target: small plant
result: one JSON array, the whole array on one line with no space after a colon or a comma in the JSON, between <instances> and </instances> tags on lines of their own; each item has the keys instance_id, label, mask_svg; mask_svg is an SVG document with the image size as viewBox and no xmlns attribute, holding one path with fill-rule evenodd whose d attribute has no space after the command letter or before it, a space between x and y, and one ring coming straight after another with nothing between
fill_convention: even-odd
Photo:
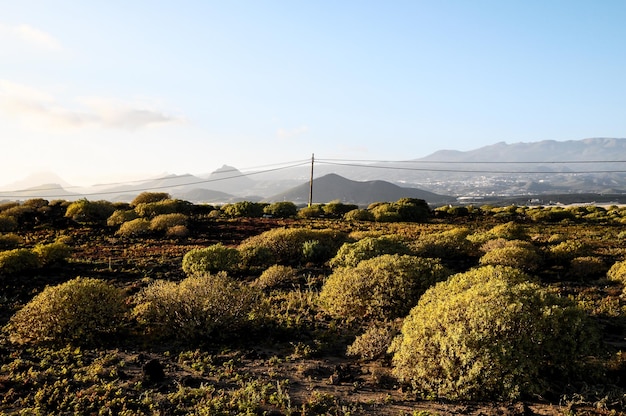
<instances>
[{"instance_id":1,"label":"small plant","mask_svg":"<svg viewBox=\"0 0 626 416\"><path fill-rule=\"evenodd\" d=\"M123 223L120 227L116 233L116 235L124 237L137 237L149 235L151 233L150 220L143 218L136 218L136 219L129 221Z\"/></svg>"},{"instance_id":2,"label":"small plant","mask_svg":"<svg viewBox=\"0 0 626 416\"><path fill-rule=\"evenodd\" d=\"M107 201L90 201L86 199L81 199L70 204L66 210L65 216L79 223L97 225L106 223L108 218L112 215L115 210L115 208L111 202Z\"/></svg>"},{"instance_id":3,"label":"small plant","mask_svg":"<svg viewBox=\"0 0 626 416\"><path fill-rule=\"evenodd\" d=\"M107 220L107 225L113 227L119 226L126 222L131 221L139 217L135 210L131 209L125 210L115 210Z\"/></svg>"},{"instance_id":4,"label":"small plant","mask_svg":"<svg viewBox=\"0 0 626 416\"><path fill-rule=\"evenodd\" d=\"M0 234L0 250L5 250L12 249L16 248L22 244L23 244L23 238L16 234L9 233L11 234Z\"/></svg>"},{"instance_id":5,"label":"small plant","mask_svg":"<svg viewBox=\"0 0 626 416\"><path fill-rule=\"evenodd\" d=\"M344 243L340 248L334 258L330 262L331 267L356 266L360 261L386 254L411 254L409 247L400 239L388 236L382 236L380 237L366 237L354 243Z\"/></svg>"},{"instance_id":6,"label":"small plant","mask_svg":"<svg viewBox=\"0 0 626 416\"><path fill-rule=\"evenodd\" d=\"M583 256L572 259L568 272L568 275L573 278L579 280L594 280L603 277L607 272L607 267L604 261L601 257L593 256Z\"/></svg>"},{"instance_id":7,"label":"small plant","mask_svg":"<svg viewBox=\"0 0 626 416\"><path fill-rule=\"evenodd\" d=\"M369 211L365 209L354 209L346 213L345 213L343 218L348 221L374 221L375 219L374 215Z\"/></svg>"},{"instance_id":8,"label":"small plant","mask_svg":"<svg viewBox=\"0 0 626 416\"><path fill-rule=\"evenodd\" d=\"M172 213L170 214L164 214L158 215L150 220L150 229L160 232L165 232L172 227L179 226L186 226L188 221L188 216L180 213Z\"/></svg>"},{"instance_id":9,"label":"small plant","mask_svg":"<svg viewBox=\"0 0 626 416\"><path fill-rule=\"evenodd\" d=\"M614 263L611 267L607 273L607 277L610 281L614 281L623 284L621 285L626 285L626 261L619 261Z\"/></svg>"},{"instance_id":10,"label":"small plant","mask_svg":"<svg viewBox=\"0 0 626 416\"><path fill-rule=\"evenodd\" d=\"M420 236L418 240L412 244L412 248L417 255L424 257L431 257L444 259L464 257L473 255L475 250L474 246L467 238L470 233L469 229L465 228L455 228L450 230Z\"/></svg>"},{"instance_id":11,"label":"small plant","mask_svg":"<svg viewBox=\"0 0 626 416\"><path fill-rule=\"evenodd\" d=\"M24 248L20 248L16 249L10 250L0 252L0 274L13 274L28 270L32 270L41 267L41 263L38 256L32 250Z\"/></svg>"},{"instance_id":12,"label":"small plant","mask_svg":"<svg viewBox=\"0 0 626 416\"><path fill-rule=\"evenodd\" d=\"M272 289L289 285L291 285L297 282L298 276L295 269L289 266L277 265L273 265L264 271L255 282L255 286L264 289Z\"/></svg>"},{"instance_id":13,"label":"small plant","mask_svg":"<svg viewBox=\"0 0 626 416\"><path fill-rule=\"evenodd\" d=\"M170 194L162 192L141 192L138 196L134 198L130 205L132 206L136 206L140 204L152 203L159 202L171 199Z\"/></svg>"},{"instance_id":14,"label":"small plant","mask_svg":"<svg viewBox=\"0 0 626 416\"><path fill-rule=\"evenodd\" d=\"M490 250L479 259L479 263L482 265L493 265L508 266L520 269L522 270L533 271L538 269L541 263L541 258L534 248L526 246L514 244L508 244L503 247Z\"/></svg>"},{"instance_id":15,"label":"small plant","mask_svg":"<svg viewBox=\"0 0 626 416\"><path fill-rule=\"evenodd\" d=\"M347 320L356 319L392 319L406 315L424 291L434 283L447 277L449 273L437 259L420 258L412 256L397 255L383 255L362 261L355 267L345 267L335 270L327 279L320 294L320 301L326 311L333 315Z\"/></svg>"},{"instance_id":16,"label":"small plant","mask_svg":"<svg viewBox=\"0 0 626 416\"><path fill-rule=\"evenodd\" d=\"M48 265L62 263L66 261L71 256L72 250L69 246L62 242L57 242L49 244L40 244L36 245L33 249L33 253L37 255L42 265Z\"/></svg>"},{"instance_id":17,"label":"small plant","mask_svg":"<svg viewBox=\"0 0 626 416\"><path fill-rule=\"evenodd\" d=\"M358 357L363 360L373 360L384 356L390 346L395 335L395 330L391 323L382 323L384 324L373 325L368 328L362 335L358 336L352 344L348 347L346 352L348 356L353 356Z\"/></svg>"},{"instance_id":18,"label":"small plant","mask_svg":"<svg viewBox=\"0 0 626 416\"><path fill-rule=\"evenodd\" d=\"M68 342L80 344L91 344L96 341L117 332L122 325L126 310L123 297L121 291L105 282L97 279L80 277L56 286L48 286L21 309L9 320L8 328L12 341L20 343L47 343L62 344Z\"/></svg>"},{"instance_id":19,"label":"small plant","mask_svg":"<svg viewBox=\"0 0 626 416\"><path fill-rule=\"evenodd\" d=\"M277 218L288 218L295 217L298 210L296 206L293 202L287 201L282 202L276 202L266 206L263 209L263 213L271 216Z\"/></svg>"},{"instance_id":20,"label":"small plant","mask_svg":"<svg viewBox=\"0 0 626 416\"><path fill-rule=\"evenodd\" d=\"M18 226L18 223L15 217L7 215L0 215L0 232L10 232L16 230Z\"/></svg>"},{"instance_id":21,"label":"small plant","mask_svg":"<svg viewBox=\"0 0 626 416\"><path fill-rule=\"evenodd\" d=\"M197 273L202 273L224 271L233 271L238 269L241 258L239 251L235 248L227 247L220 243L203 248L193 249L186 253L183 258L182 265L183 271L189 275Z\"/></svg>"}]
</instances>

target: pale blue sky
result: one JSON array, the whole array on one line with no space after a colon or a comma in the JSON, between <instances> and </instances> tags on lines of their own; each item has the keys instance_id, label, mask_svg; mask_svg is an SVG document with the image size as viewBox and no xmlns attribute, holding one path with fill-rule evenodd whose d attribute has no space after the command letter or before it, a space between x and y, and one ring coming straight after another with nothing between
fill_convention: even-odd
<instances>
[{"instance_id":1,"label":"pale blue sky","mask_svg":"<svg viewBox=\"0 0 626 416\"><path fill-rule=\"evenodd\" d=\"M0 186L38 171L53 171L72 184L81 185L171 173L205 174L225 164L243 168L306 159L314 152L318 158L405 160L422 157L441 149L469 150L501 141L510 143L546 140L576 140L591 137L626 137L626 1L504 1L415 1L140 1L0 0Z\"/></svg>"}]
</instances>

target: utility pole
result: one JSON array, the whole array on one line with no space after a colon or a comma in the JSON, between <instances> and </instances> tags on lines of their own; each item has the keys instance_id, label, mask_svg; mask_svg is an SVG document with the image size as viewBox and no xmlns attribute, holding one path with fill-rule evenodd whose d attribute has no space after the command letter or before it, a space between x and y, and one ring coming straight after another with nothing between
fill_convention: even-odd
<instances>
[{"instance_id":1,"label":"utility pole","mask_svg":"<svg viewBox=\"0 0 626 416\"><path fill-rule=\"evenodd\" d=\"M311 207L312 203L313 184L314 166L314 154L312 154L311 161L311 165L309 193L308 206L309 207Z\"/></svg>"}]
</instances>

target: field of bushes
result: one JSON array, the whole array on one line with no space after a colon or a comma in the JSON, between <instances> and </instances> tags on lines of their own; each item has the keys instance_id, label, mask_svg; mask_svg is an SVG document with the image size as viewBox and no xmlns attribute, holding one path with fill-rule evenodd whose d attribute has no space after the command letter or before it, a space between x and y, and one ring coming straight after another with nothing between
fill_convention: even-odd
<instances>
[{"instance_id":1,"label":"field of bushes","mask_svg":"<svg viewBox=\"0 0 626 416\"><path fill-rule=\"evenodd\" d=\"M13 415L455 415L618 415L626 404L626 208L615 206L457 206L431 207L417 198L378 203L365 208L335 202L300 208L288 202L270 204L241 202L219 206L193 204L156 192L144 192L128 203L34 199L0 204L0 414Z\"/></svg>"}]
</instances>

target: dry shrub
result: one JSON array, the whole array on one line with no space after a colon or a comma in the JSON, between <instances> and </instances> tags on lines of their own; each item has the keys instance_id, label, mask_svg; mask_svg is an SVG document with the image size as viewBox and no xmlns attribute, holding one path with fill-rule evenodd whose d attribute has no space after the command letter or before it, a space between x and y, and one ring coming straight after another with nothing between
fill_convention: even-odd
<instances>
[{"instance_id":1,"label":"dry shrub","mask_svg":"<svg viewBox=\"0 0 626 416\"><path fill-rule=\"evenodd\" d=\"M306 261L303 246L310 241L318 241L318 252L326 253L326 258L318 260L328 260L334 255L341 244L345 241L346 237L344 233L332 229L316 230L301 228L286 229L282 228L270 230L249 238L242 242L239 247L240 252L245 252L246 264L258 266L263 265L267 267L274 264L282 264L286 265L302 263Z\"/></svg>"},{"instance_id":2,"label":"dry shrub","mask_svg":"<svg viewBox=\"0 0 626 416\"><path fill-rule=\"evenodd\" d=\"M607 273L607 278L612 281L614 281L626 286L626 261L619 261L614 263L611 267Z\"/></svg>"},{"instance_id":3,"label":"dry shrub","mask_svg":"<svg viewBox=\"0 0 626 416\"><path fill-rule=\"evenodd\" d=\"M10 232L16 230L18 226L18 223L14 216L6 215L0 215L0 232Z\"/></svg>"},{"instance_id":4,"label":"dry shrub","mask_svg":"<svg viewBox=\"0 0 626 416\"><path fill-rule=\"evenodd\" d=\"M356 337L355 341L347 348L346 355L351 356L358 357L363 360L373 360L384 356L389 348L396 333L395 329L391 323L383 323L371 326L361 335Z\"/></svg>"},{"instance_id":5,"label":"dry shrub","mask_svg":"<svg viewBox=\"0 0 626 416\"><path fill-rule=\"evenodd\" d=\"M534 271L538 269L541 263L541 257L532 245L527 245L509 244L502 247L493 249L492 249L482 256L479 261L480 265L508 266L529 271Z\"/></svg>"},{"instance_id":6,"label":"dry shrub","mask_svg":"<svg viewBox=\"0 0 626 416\"><path fill-rule=\"evenodd\" d=\"M156 281L144 289L136 296L133 316L149 335L159 338L170 338L187 341L201 341L220 332L232 333L243 327L251 319L251 314L259 301L260 295L258 291L244 284L231 279L224 272L213 275L209 274L191 276L178 283L169 281Z\"/></svg>"},{"instance_id":7,"label":"dry shrub","mask_svg":"<svg viewBox=\"0 0 626 416\"><path fill-rule=\"evenodd\" d=\"M296 270L292 266L274 265L264 271L254 283L255 286L264 289L272 289L291 285L297 282L298 278Z\"/></svg>"},{"instance_id":8,"label":"dry shrub","mask_svg":"<svg viewBox=\"0 0 626 416\"><path fill-rule=\"evenodd\" d=\"M572 259L569 269L568 274L571 278L582 280L593 280L603 277L607 272L607 266L601 257L593 256L583 256Z\"/></svg>"},{"instance_id":9,"label":"dry shrub","mask_svg":"<svg viewBox=\"0 0 626 416\"><path fill-rule=\"evenodd\" d=\"M424 257L432 257L444 259L470 256L475 254L474 245L467 238L470 232L468 228L455 228L450 230L431 234L424 234L411 246L417 255Z\"/></svg>"},{"instance_id":10,"label":"dry shrub","mask_svg":"<svg viewBox=\"0 0 626 416\"><path fill-rule=\"evenodd\" d=\"M123 237L136 237L148 235L151 233L150 220L143 218L137 218L130 221L124 222L116 233L116 235Z\"/></svg>"},{"instance_id":11,"label":"dry shrub","mask_svg":"<svg viewBox=\"0 0 626 416\"><path fill-rule=\"evenodd\" d=\"M41 263L38 256L32 250L24 248L14 249L0 252L0 274L13 274L29 270L32 270L41 267Z\"/></svg>"},{"instance_id":12,"label":"dry shrub","mask_svg":"<svg viewBox=\"0 0 626 416\"><path fill-rule=\"evenodd\" d=\"M218 243L207 247L191 250L184 255L182 262L182 268L185 273L190 274L225 271L234 271L238 269L241 258L239 251L235 248L227 247L220 243Z\"/></svg>"},{"instance_id":13,"label":"dry shrub","mask_svg":"<svg viewBox=\"0 0 626 416\"><path fill-rule=\"evenodd\" d=\"M579 366L588 355L597 352L598 341L596 329L585 313L570 300L557 297L534 283L528 281L529 277L519 270L506 267L487 266L455 275L429 289L404 321L401 334L392 345L394 372L399 379L412 385L416 391L426 396L473 400L516 399L523 395L535 394L542 395L553 384L578 375Z\"/></svg>"},{"instance_id":14,"label":"dry shrub","mask_svg":"<svg viewBox=\"0 0 626 416\"><path fill-rule=\"evenodd\" d=\"M120 290L101 280L89 278L83 278L79 277L57 286L48 286L41 293L37 295L11 318L8 328L12 341L20 343L31 343L35 344L44 343L63 344L68 342L86 345L90 345L109 337L117 331L122 325L126 310L123 296Z\"/></svg>"},{"instance_id":15,"label":"dry shrub","mask_svg":"<svg viewBox=\"0 0 626 416\"><path fill-rule=\"evenodd\" d=\"M62 263L66 261L72 255L72 250L69 246L62 242L56 242L48 244L40 244L36 245L33 249L33 253L37 255L42 265L48 265Z\"/></svg>"},{"instance_id":16,"label":"dry shrub","mask_svg":"<svg viewBox=\"0 0 626 416\"><path fill-rule=\"evenodd\" d=\"M0 234L0 250L5 250L17 248L19 246L24 242L23 238L16 234L11 233L7 234Z\"/></svg>"},{"instance_id":17,"label":"dry shrub","mask_svg":"<svg viewBox=\"0 0 626 416\"><path fill-rule=\"evenodd\" d=\"M176 226L186 226L188 221L188 216L180 213L172 213L170 214L164 214L158 215L150 220L150 228L155 231L166 232L170 228Z\"/></svg>"},{"instance_id":18,"label":"dry shrub","mask_svg":"<svg viewBox=\"0 0 626 416\"><path fill-rule=\"evenodd\" d=\"M320 294L320 301L325 310L332 315L349 320L354 319L392 319L406 315L424 291L434 283L447 277L450 273L441 264L438 259L421 258L412 256L395 254L378 256L361 262L356 267L345 267L335 270L327 279Z\"/></svg>"},{"instance_id":19,"label":"dry shrub","mask_svg":"<svg viewBox=\"0 0 626 416\"><path fill-rule=\"evenodd\" d=\"M342 267L349 266L353 267L363 260L386 254L411 254L409 247L401 239L388 236L382 236L380 237L366 237L354 243L344 243L340 248L334 258L330 262L331 267Z\"/></svg>"}]
</instances>

